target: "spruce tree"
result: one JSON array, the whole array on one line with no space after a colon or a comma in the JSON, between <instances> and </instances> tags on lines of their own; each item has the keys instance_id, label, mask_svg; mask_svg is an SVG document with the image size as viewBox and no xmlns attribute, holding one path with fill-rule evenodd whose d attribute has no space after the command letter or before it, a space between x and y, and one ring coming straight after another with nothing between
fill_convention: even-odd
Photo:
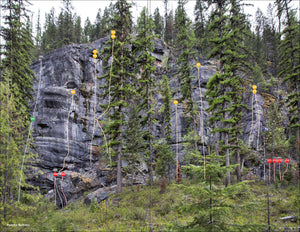
<instances>
[{"instance_id":1,"label":"spruce tree","mask_svg":"<svg viewBox=\"0 0 300 232\"><path fill-rule=\"evenodd\" d=\"M104 111L107 107L112 108L112 112L109 116L111 123L106 127L105 132L110 134L109 145L112 149L111 150L112 155L117 157L117 192L122 193L122 168L121 163L123 151L122 152L123 147L124 121L125 112L128 106L128 101L135 92L132 86L133 73L128 69L133 66L132 61L132 52L130 48L132 41L131 35L132 29L132 17L130 11L131 5L125 0L118 0L114 6L113 24L111 29L116 30L116 38L113 42L110 38L102 53L106 74L100 78L105 78L106 81L104 86L101 87L105 90L103 95L107 97L109 93L111 101L109 105L103 105ZM111 55L113 55L113 60L111 76L111 85L109 90L110 76L110 67L109 60L111 59ZM111 54L112 50L112 44L114 41L114 47L113 54Z\"/></svg>"},{"instance_id":2,"label":"spruce tree","mask_svg":"<svg viewBox=\"0 0 300 232\"><path fill-rule=\"evenodd\" d=\"M42 50L44 53L54 49L56 48L57 34L58 33L57 30L56 24L55 11L53 7L48 14L46 14L45 18L44 31L43 31L41 44Z\"/></svg>"},{"instance_id":3,"label":"spruce tree","mask_svg":"<svg viewBox=\"0 0 300 232\"><path fill-rule=\"evenodd\" d=\"M91 42L92 40L92 35L93 31L92 33L93 28L90 20L89 17L88 17L85 22L83 32L83 41L84 43Z\"/></svg>"},{"instance_id":4,"label":"spruce tree","mask_svg":"<svg viewBox=\"0 0 300 232\"><path fill-rule=\"evenodd\" d=\"M244 35L246 32L245 28L247 27L246 18L242 12L239 0L230 0L226 1L215 1L216 7L214 14L214 19L210 25L210 29L215 29L220 35L212 41L214 48L209 57L215 57L220 59L220 64L217 71L207 84L208 91L206 93L209 98L209 106L208 110L212 115L209 120L214 128L212 133L220 133L222 141L221 154L225 155L225 162L226 166L230 166L230 156L236 153L238 165L240 165L239 153L240 145L240 133L241 131L240 124L242 116L242 111L245 107L242 102L243 81L240 75L251 68L247 62L247 57L249 53L243 44ZM225 184L227 187L230 183L230 171L226 176ZM237 170L238 179L240 179L239 167ZM216 152L219 148L216 145Z\"/></svg>"},{"instance_id":5,"label":"spruce tree","mask_svg":"<svg viewBox=\"0 0 300 232\"><path fill-rule=\"evenodd\" d=\"M186 2L185 0L179 0L175 15L175 25L176 37L174 45L176 51L179 55L176 64L178 68L177 76L181 87L182 98L180 99L186 106L186 115L188 118L188 126L192 127L193 130L196 134L196 113L193 100L192 99L192 82L195 77L192 74L192 67L190 66L190 62L193 58L196 52L193 49L195 42L195 37L193 32L191 29L191 22L186 13L184 6Z\"/></svg>"},{"instance_id":6,"label":"spruce tree","mask_svg":"<svg viewBox=\"0 0 300 232\"><path fill-rule=\"evenodd\" d=\"M173 44L174 30L174 20L173 11L171 10L167 16L166 21L165 31L164 35L164 39L167 44L171 45Z\"/></svg>"},{"instance_id":7,"label":"spruce tree","mask_svg":"<svg viewBox=\"0 0 300 232\"><path fill-rule=\"evenodd\" d=\"M160 38L162 37L163 33L164 26L163 17L160 15L159 8L156 8L154 12L154 20L155 30L154 28L155 35L156 35Z\"/></svg>"},{"instance_id":8,"label":"spruce tree","mask_svg":"<svg viewBox=\"0 0 300 232\"><path fill-rule=\"evenodd\" d=\"M199 51L201 55L206 55L208 43L207 39L206 26L205 12L207 9L208 8L205 1L201 0L197 0L194 8L195 22L193 26L195 35L196 39L197 37L196 44L197 50Z\"/></svg>"},{"instance_id":9,"label":"spruce tree","mask_svg":"<svg viewBox=\"0 0 300 232\"><path fill-rule=\"evenodd\" d=\"M1 61L0 94L0 138L0 163L2 164L0 168L1 192L1 204L0 208L1 212L1 225L11 222L11 217L15 215L15 210L20 206L15 203L18 198L18 186L33 188L25 182L24 168L23 171L21 165L23 159L27 161L29 158L33 158L32 154L23 154L24 148L24 142L28 132L29 122L29 100L33 100L32 93L32 82L34 75L29 66L32 60L31 53L33 47L33 43L29 18L27 14L27 6L28 2L24 1L4 1L2 5L4 14L4 27L1 27L1 35L6 43L3 46L2 54L4 57ZM31 197L23 192L21 200ZM6 222L7 216L10 216Z\"/></svg>"},{"instance_id":10,"label":"spruce tree","mask_svg":"<svg viewBox=\"0 0 300 232\"><path fill-rule=\"evenodd\" d=\"M152 186L153 178L153 161L154 163L153 154L153 123L155 123L154 112L155 103L153 100L154 82L154 78L155 64L154 66L155 58L151 54L154 49L154 42L153 40L154 36L153 32L154 28L153 20L150 18L145 7L144 7L138 20L137 33L136 39L134 42L134 53L137 55L136 60L136 66L137 72L141 72L140 77L138 81L140 87L136 90L141 94L141 102L139 106L140 110L145 111L146 115L143 119L142 124L146 126L147 130L145 136L147 139L147 150L146 155L149 159L150 175L150 183Z\"/></svg>"},{"instance_id":11,"label":"spruce tree","mask_svg":"<svg viewBox=\"0 0 300 232\"><path fill-rule=\"evenodd\" d=\"M278 0L277 3L278 7L278 11L282 11L284 13L285 19L283 23L285 27L282 32L282 39L278 48L280 53L280 63L279 61L280 71L278 76L282 78L282 82L287 84L289 88L288 95L286 101L289 108L289 125L291 133L291 141L294 146L294 150L297 155L296 157L300 157L300 45L299 36L300 38L299 19L297 22L296 13L289 5L291 1L289 0Z\"/></svg>"}]
</instances>

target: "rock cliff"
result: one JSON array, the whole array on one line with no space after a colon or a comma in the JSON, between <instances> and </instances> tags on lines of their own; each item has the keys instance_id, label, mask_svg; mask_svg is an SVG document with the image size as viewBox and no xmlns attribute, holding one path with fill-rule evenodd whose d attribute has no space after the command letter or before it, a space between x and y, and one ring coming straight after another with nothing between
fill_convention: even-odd
<instances>
[{"instance_id":1,"label":"rock cliff","mask_svg":"<svg viewBox=\"0 0 300 232\"><path fill-rule=\"evenodd\" d=\"M41 193L47 193L48 197L53 197L54 181L53 172L61 170L65 161L64 171L67 175L62 179L57 176L56 185L56 190L59 196L57 200L59 205L63 204L63 194L69 200L77 199L86 191L116 185L116 173L114 169L110 169L107 160L98 148L104 141L100 128L96 125L94 133L92 154L90 166L90 150L94 124L93 117L102 113L104 109L100 107L99 103L107 103L108 99L100 98L101 92L98 85L103 85L99 79L96 87L94 83L95 77L103 75L103 64L99 57L96 62L91 56L93 49L101 50L108 38L103 38L91 44L71 45L54 50L33 63L31 67L36 74L37 80L34 84L35 94L35 102L31 103L37 107L34 113L35 119L33 123L33 136L38 157L34 164L35 168L30 173L29 182L40 187ZM250 110L244 113L243 134L243 139L250 142L252 146L256 147L258 133L261 129L263 124L263 116L262 112L263 98L257 93L257 103L253 104L254 111ZM202 65L200 69L201 83L201 91L203 95L206 91L206 83L216 70L216 65L214 61L209 61L203 58L199 60ZM185 128L184 104L179 104L177 108L178 118L177 127L179 146L179 158L182 159L184 155L182 144L182 139L187 132ZM210 133L211 129L207 120L209 116L205 110L209 105L203 97L203 125L199 122L197 130L200 136L203 127L205 144L214 143L213 137ZM155 51L151 54L157 58L156 64L159 69L163 69L164 63L163 59L169 56L170 52L159 39L155 44ZM200 94L196 66L192 71L195 78L193 82L193 100L199 103L199 119L200 115ZM135 183L145 184L148 172L147 165L143 162L136 174ZM171 73L169 77L171 90L174 94L174 99L180 97L178 80ZM175 109L172 103L172 121L173 138L172 145L175 149L176 144L175 125ZM155 125L154 131L156 139L161 136L161 126L160 122ZM252 96L249 91L246 104L252 109ZM162 101L160 94L155 96L159 108ZM95 99L93 95L97 87L96 112L94 112ZM175 64L171 64L171 69L176 70ZM72 89L76 91L75 95L70 94Z\"/></svg>"}]
</instances>

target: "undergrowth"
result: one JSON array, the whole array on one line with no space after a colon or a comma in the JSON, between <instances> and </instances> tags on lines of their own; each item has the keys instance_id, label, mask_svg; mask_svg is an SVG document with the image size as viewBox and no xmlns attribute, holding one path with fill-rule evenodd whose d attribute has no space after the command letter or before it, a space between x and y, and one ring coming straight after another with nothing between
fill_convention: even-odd
<instances>
[{"instance_id":1,"label":"undergrowth","mask_svg":"<svg viewBox=\"0 0 300 232\"><path fill-rule=\"evenodd\" d=\"M191 205L202 200L197 197L187 194L185 190L188 187L196 188L200 185L185 182L181 185L175 184L171 184L166 187L165 193L161 194L159 186L144 186L138 191L132 192L130 187L123 187L123 194L112 194L106 206L105 202L84 205L83 200L70 203L67 208L59 209L51 202L46 198L39 201L36 206L36 210L27 214L21 214L15 216L15 223L23 223L27 225L23 227L6 227L5 231L71 231L151 231L151 227L155 231L178 231L182 228L191 223L197 215L197 211L189 210ZM261 182L249 183L251 192L246 192L225 200L234 207L233 213L229 223L240 225L247 223L267 224L267 208L266 187L264 183ZM299 191L296 186L288 186L284 187L271 185L269 190L270 194L270 218L272 229L278 231L278 227L295 227L299 226L299 217L298 223L284 222L279 218L290 215L299 216ZM246 202L244 196L251 194L251 198Z\"/></svg>"}]
</instances>

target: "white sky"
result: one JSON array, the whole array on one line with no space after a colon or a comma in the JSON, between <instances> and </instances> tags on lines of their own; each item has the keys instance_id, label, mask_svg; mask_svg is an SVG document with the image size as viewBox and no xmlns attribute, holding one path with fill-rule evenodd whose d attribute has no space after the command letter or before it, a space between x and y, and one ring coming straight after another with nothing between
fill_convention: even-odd
<instances>
[{"instance_id":1,"label":"white sky","mask_svg":"<svg viewBox=\"0 0 300 232\"><path fill-rule=\"evenodd\" d=\"M115 4L116 0L73 0L72 4L74 8L73 12L75 12L81 16L82 26L83 26L86 19L88 16L92 23L93 23L95 19L99 8L100 8L103 15L104 8L112 2ZM44 26L45 13L49 13L50 10L53 6L55 9L55 15L58 16L60 10L63 5L61 0L28 0L32 5L28 8L33 12L33 17L34 27L35 27L38 14L38 10L40 10L40 15L41 19L42 27ZM153 14L156 7L158 7L161 15L164 15L164 7L163 0L127 0L135 5L132 8L132 14L135 19L139 16L139 13L143 7L148 5L150 9L152 14ZM255 18L255 12L259 7L266 16L267 8L268 4L274 2L274 0L244 0L245 3L251 4L255 5L253 7L249 6L245 8L245 13L253 15L252 20L256 19ZM194 21L194 17L193 13L196 0L189 0L185 7L190 18ZM174 12L176 8L178 0L169 0L168 9L169 11L173 9ZM300 4L298 0L293 0L293 6L298 9L298 16L299 14Z\"/></svg>"}]
</instances>

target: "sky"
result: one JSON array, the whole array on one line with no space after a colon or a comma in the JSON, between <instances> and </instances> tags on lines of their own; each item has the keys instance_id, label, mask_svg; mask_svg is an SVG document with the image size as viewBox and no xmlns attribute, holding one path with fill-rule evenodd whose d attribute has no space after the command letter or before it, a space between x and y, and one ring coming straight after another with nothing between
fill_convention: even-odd
<instances>
[{"instance_id":1,"label":"sky","mask_svg":"<svg viewBox=\"0 0 300 232\"><path fill-rule=\"evenodd\" d=\"M99 8L101 8L103 13L104 8L111 3L111 2L115 4L116 0L72 0L72 4L77 15L81 15L82 27L86 19L88 16L92 23L94 22ZM49 13L50 9L54 6L56 15L57 17L63 5L61 0L28 0L32 4L29 8L32 13L33 25L36 25L38 15L38 11L40 10L40 14L42 26L44 27L45 13ZM149 6L152 14L154 13L155 8L159 8L161 14L164 15L164 7L163 0L129 0L127 1L133 3L132 12L135 21L139 14L139 13L144 6ZM249 4L253 4L253 6L247 6L245 9L245 13L252 15L251 20L255 20L255 12L259 7L266 16L267 12L267 7L269 3L274 3L274 0L244 0L245 3ZM196 0L189 0L185 7L186 10L189 16L193 21L194 18L193 12ZM177 4L178 0L169 0L168 9L169 11L173 9L175 11ZM298 8L298 16L299 14L299 4L300 4L298 0L293 0L293 6Z\"/></svg>"},{"instance_id":2,"label":"sky","mask_svg":"<svg viewBox=\"0 0 300 232\"><path fill-rule=\"evenodd\" d=\"M72 4L74 7L74 12L81 16L82 26L83 26L86 19L88 16L92 23L93 23L96 17L99 8L101 8L103 13L104 8L112 2L115 4L116 0L73 0ZM56 16L60 11L61 6L62 8L62 0L28 0L33 5L29 7L33 14L33 19L35 23L38 14L38 10L40 10L41 22L44 22L45 13L49 12L52 7L55 7ZM143 7L148 5L151 10L152 15L156 7L160 8L160 13L164 15L164 7L163 0L127 0L135 5L132 8L132 14L134 18L138 17L139 13ZM254 5L253 7L249 6L245 8L245 12L254 16L258 6L264 14L266 14L268 4L274 2L274 0L244 0L245 3L249 3ZM191 19L194 19L193 13L196 0L189 0L185 8L187 12ZM178 0L169 0L168 10L176 10ZM299 9L299 1L293 1L293 5Z\"/></svg>"}]
</instances>

